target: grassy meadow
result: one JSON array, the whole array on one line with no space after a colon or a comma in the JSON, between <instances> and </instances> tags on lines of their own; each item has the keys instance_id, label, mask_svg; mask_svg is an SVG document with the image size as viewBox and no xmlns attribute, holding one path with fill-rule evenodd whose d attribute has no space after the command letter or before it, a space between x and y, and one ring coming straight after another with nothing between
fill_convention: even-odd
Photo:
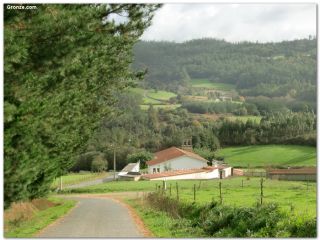
<instances>
[{"instance_id":1,"label":"grassy meadow","mask_svg":"<svg viewBox=\"0 0 320 240\"><path fill-rule=\"evenodd\" d=\"M175 93L166 91L159 91L161 90L157 91L152 89L153 90L148 90L147 92L147 96L158 100L166 101L173 97L176 97L177 95Z\"/></svg>"},{"instance_id":2,"label":"grassy meadow","mask_svg":"<svg viewBox=\"0 0 320 240\"><path fill-rule=\"evenodd\" d=\"M192 87L198 88L202 87L201 88L215 89L218 90L229 91L235 89L235 86L232 84L218 83L214 83L210 81L207 79L192 79L191 82Z\"/></svg>"},{"instance_id":3,"label":"grassy meadow","mask_svg":"<svg viewBox=\"0 0 320 240\"><path fill-rule=\"evenodd\" d=\"M235 167L253 167L276 166L316 166L316 148L308 146L288 145L258 145L254 146L232 147L223 148L217 152L217 156L223 156L225 162Z\"/></svg>"},{"instance_id":4,"label":"grassy meadow","mask_svg":"<svg viewBox=\"0 0 320 240\"><path fill-rule=\"evenodd\" d=\"M71 173L67 175L62 176L62 182L63 186L68 185L76 184L81 182L93 180L98 178L102 178L107 176L111 173L106 172L100 173L96 173L86 172L84 173ZM60 186L60 178L57 178L52 184L51 188L56 188Z\"/></svg>"},{"instance_id":5,"label":"grassy meadow","mask_svg":"<svg viewBox=\"0 0 320 240\"><path fill-rule=\"evenodd\" d=\"M296 181L280 181L268 179L264 181L264 202L277 202L282 208L289 209L292 205L298 212L316 215L316 184ZM244 177L235 177L222 180L222 187L223 203L228 205L243 206L252 206L259 200L260 192L260 178L253 177L248 180ZM167 194L170 194L170 183L172 197L176 197L176 182L178 183L180 200L185 201L193 201L193 189L195 184L197 189L196 200L197 204L204 204L209 203L212 199L219 200L219 180L191 180L167 181ZM64 190L63 193L99 193L122 192L130 192L132 191L141 192L156 191L156 185L162 186L162 181L140 181L136 182L130 181L120 181L116 182L110 182L84 188L68 190Z\"/></svg>"}]
</instances>

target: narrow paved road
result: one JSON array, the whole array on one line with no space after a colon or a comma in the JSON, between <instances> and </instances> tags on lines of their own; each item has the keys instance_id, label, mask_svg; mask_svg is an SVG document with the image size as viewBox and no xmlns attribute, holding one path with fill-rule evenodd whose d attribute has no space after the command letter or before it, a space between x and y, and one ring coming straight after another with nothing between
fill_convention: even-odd
<instances>
[{"instance_id":1,"label":"narrow paved road","mask_svg":"<svg viewBox=\"0 0 320 240\"><path fill-rule=\"evenodd\" d=\"M75 238L84 237L144 237L142 233L140 233L134 221L126 208L118 203L111 199L88 198L74 197L72 199L79 201L78 205L67 215L42 231L38 236L44 238L58 238L62 237L64 238L73 237Z\"/></svg>"}]
</instances>

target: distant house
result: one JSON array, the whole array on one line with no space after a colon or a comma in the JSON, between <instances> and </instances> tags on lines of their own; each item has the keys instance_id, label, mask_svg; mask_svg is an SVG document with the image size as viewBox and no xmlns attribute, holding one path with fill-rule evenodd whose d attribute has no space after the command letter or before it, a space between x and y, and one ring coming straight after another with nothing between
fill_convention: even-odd
<instances>
[{"instance_id":1,"label":"distant house","mask_svg":"<svg viewBox=\"0 0 320 240\"><path fill-rule=\"evenodd\" d=\"M199 169L207 166L207 160L189 150L184 150L176 147L172 147L155 153L153 157L155 158L145 163L148 165L148 174L167 172L165 171L181 170L194 169Z\"/></svg>"},{"instance_id":2,"label":"distant house","mask_svg":"<svg viewBox=\"0 0 320 240\"><path fill-rule=\"evenodd\" d=\"M273 169L267 170L267 177L274 180L283 180L302 181L316 181L317 179L317 171L316 167L310 167L308 168L300 168L280 169Z\"/></svg>"},{"instance_id":3,"label":"distant house","mask_svg":"<svg viewBox=\"0 0 320 240\"><path fill-rule=\"evenodd\" d=\"M178 170L162 172L142 175L142 179L149 180L182 180L191 179L195 180L196 179L200 180L213 179L220 179L232 176L232 168L229 166L207 166L209 167L205 167L196 169L192 169Z\"/></svg>"},{"instance_id":4,"label":"distant house","mask_svg":"<svg viewBox=\"0 0 320 240\"><path fill-rule=\"evenodd\" d=\"M138 163L130 163L125 166L119 173L118 175L119 177L127 174L130 172L139 172L140 170L140 162L136 162Z\"/></svg>"}]
</instances>

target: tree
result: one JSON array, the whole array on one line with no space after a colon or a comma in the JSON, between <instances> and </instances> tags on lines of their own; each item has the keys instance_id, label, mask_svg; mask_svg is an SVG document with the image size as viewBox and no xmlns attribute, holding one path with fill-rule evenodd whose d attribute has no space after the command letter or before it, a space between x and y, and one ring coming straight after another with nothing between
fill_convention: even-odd
<instances>
[{"instance_id":1,"label":"tree","mask_svg":"<svg viewBox=\"0 0 320 240\"><path fill-rule=\"evenodd\" d=\"M155 130L155 132L158 132L159 130L159 123L157 111L158 110L154 109L153 105L150 104L148 111L148 115L149 123L148 123L150 128Z\"/></svg>"},{"instance_id":2,"label":"tree","mask_svg":"<svg viewBox=\"0 0 320 240\"><path fill-rule=\"evenodd\" d=\"M49 191L49 186L54 178L64 173L73 164L72 158L85 150L88 141L102 118L113 112L114 96L116 91L124 89L135 81L143 77L143 73L130 71L130 64L132 60L132 48L146 28L150 25L153 13L160 5L138 4L102 4L96 5L84 4L52 4L48 5L37 5L37 10L23 11L4 9L4 110L6 115L4 127L4 193L5 207L9 206L11 202L43 196ZM127 16L125 23L117 23L111 19L114 14L121 14Z\"/></svg>"},{"instance_id":3,"label":"tree","mask_svg":"<svg viewBox=\"0 0 320 240\"><path fill-rule=\"evenodd\" d=\"M140 152L138 152L130 154L127 157L127 162L130 163L135 163L139 161L140 161L140 166L141 168L145 168L146 166L146 162L152 159L153 157L153 156L150 152L144 151Z\"/></svg>"},{"instance_id":4,"label":"tree","mask_svg":"<svg viewBox=\"0 0 320 240\"><path fill-rule=\"evenodd\" d=\"M99 154L95 156L91 164L91 171L94 172L101 172L107 170L108 164L107 160L103 157L105 156L101 154Z\"/></svg>"}]
</instances>

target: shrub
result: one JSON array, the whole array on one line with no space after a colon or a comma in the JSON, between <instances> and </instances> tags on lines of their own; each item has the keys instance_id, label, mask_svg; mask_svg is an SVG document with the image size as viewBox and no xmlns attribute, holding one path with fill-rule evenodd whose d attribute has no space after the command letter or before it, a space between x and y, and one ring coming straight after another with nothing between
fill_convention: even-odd
<instances>
[{"instance_id":1,"label":"shrub","mask_svg":"<svg viewBox=\"0 0 320 240\"><path fill-rule=\"evenodd\" d=\"M102 154L98 154L100 155L95 156L91 164L91 171L96 172L101 172L107 170L107 165L108 165L106 160L105 160L103 155Z\"/></svg>"},{"instance_id":2,"label":"shrub","mask_svg":"<svg viewBox=\"0 0 320 240\"><path fill-rule=\"evenodd\" d=\"M310 219L302 217L298 217L287 214L279 209L278 205L271 203L255 207L235 207L222 205L214 201L205 206L200 206L177 201L177 200L158 192L148 194L145 201L153 208L167 213L172 217L191 221L191 227L203 230L205 236L218 237L316 237L316 219Z\"/></svg>"}]
</instances>

